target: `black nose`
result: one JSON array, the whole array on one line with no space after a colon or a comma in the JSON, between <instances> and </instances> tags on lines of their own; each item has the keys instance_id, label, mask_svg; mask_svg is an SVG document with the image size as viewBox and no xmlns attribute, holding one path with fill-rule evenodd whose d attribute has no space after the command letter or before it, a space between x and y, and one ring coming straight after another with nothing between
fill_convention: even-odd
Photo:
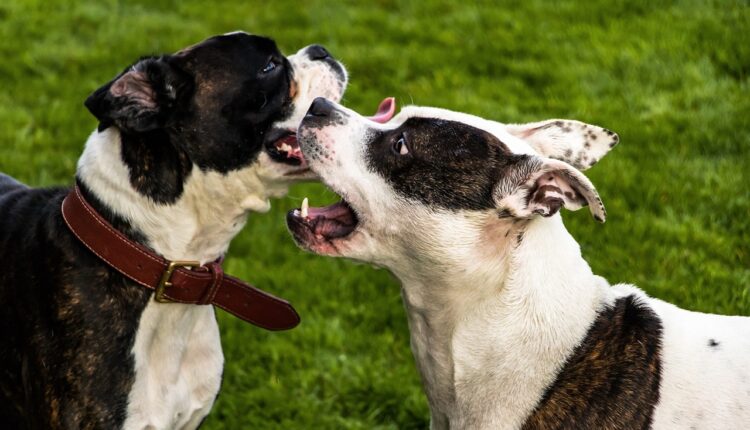
<instances>
[{"instance_id":1,"label":"black nose","mask_svg":"<svg viewBox=\"0 0 750 430\"><path fill-rule=\"evenodd\" d=\"M312 45L307 48L307 54L311 60L322 60L326 59L331 58L330 54L323 46L315 44L317 45Z\"/></svg>"},{"instance_id":2,"label":"black nose","mask_svg":"<svg viewBox=\"0 0 750 430\"><path fill-rule=\"evenodd\" d=\"M331 114L334 109L334 105L328 100L322 97L317 97L313 102L308 110L307 115L318 117L327 117Z\"/></svg>"}]
</instances>

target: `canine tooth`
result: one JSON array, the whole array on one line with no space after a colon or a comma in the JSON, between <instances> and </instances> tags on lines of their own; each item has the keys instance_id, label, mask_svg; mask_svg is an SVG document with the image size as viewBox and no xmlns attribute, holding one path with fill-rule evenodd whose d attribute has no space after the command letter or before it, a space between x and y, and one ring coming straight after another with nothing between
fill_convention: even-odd
<instances>
[{"instance_id":1,"label":"canine tooth","mask_svg":"<svg viewBox=\"0 0 750 430\"><path fill-rule=\"evenodd\" d=\"M303 218L307 218L308 216L308 214L309 202L307 197L306 196L303 200L301 207L301 217Z\"/></svg>"},{"instance_id":2,"label":"canine tooth","mask_svg":"<svg viewBox=\"0 0 750 430\"><path fill-rule=\"evenodd\" d=\"M291 152L292 148L291 146L285 143L284 143L280 146L280 150L286 152Z\"/></svg>"}]
</instances>

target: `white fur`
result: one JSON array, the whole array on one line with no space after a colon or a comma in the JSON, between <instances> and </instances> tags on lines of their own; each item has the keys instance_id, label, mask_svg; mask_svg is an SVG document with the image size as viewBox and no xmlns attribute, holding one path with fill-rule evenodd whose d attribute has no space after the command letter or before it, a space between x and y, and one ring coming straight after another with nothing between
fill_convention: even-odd
<instances>
[{"instance_id":1,"label":"white fur","mask_svg":"<svg viewBox=\"0 0 750 430\"><path fill-rule=\"evenodd\" d=\"M344 79L340 80L338 76L333 74L325 62L311 60L306 53L307 48L303 48L293 55L288 57L293 67L297 86L297 94L293 112L288 119L277 124L276 127L296 130L301 120L307 112L313 100L317 97L322 97L335 100L339 100L344 91L348 81L346 70L344 68Z\"/></svg>"},{"instance_id":2,"label":"white fur","mask_svg":"<svg viewBox=\"0 0 750 430\"><path fill-rule=\"evenodd\" d=\"M270 207L269 198L283 196L291 182L307 176L291 176L298 168L276 163L264 152L250 166L224 174L194 168L185 184L183 193L175 203L167 205L157 203L137 192L130 184L128 168L121 160L121 143L119 131L111 127L101 132L93 132L78 163L78 175L90 190L112 211L127 220L148 239L147 245L169 260L196 260L204 263L216 260L227 251L230 241L243 227L249 212L266 212ZM128 399L127 415L123 428L128 430L157 429L195 429L209 412L219 389L224 360L213 307L150 301L142 313L132 352L135 363L135 380ZM277 127L295 130L315 96L326 96L339 100L347 82L337 80L328 66L310 61L303 50L288 58L294 70L297 88L293 114Z\"/></svg>"},{"instance_id":3,"label":"white fur","mask_svg":"<svg viewBox=\"0 0 750 430\"><path fill-rule=\"evenodd\" d=\"M685 311L661 300L651 299L649 303L662 320L664 328L663 364L660 401L655 413L654 428L738 429L747 427L750 422L750 319L745 317L732 317ZM717 347L709 347L708 342L712 339L719 343Z\"/></svg>"},{"instance_id":4,"label":"white fur","mask_svg":"<svg viewBox=\"0 0 750 430\"><path fill-rule=\"evenodd\" d=\"M581 170L585 170L594 165L614 147L619 141L619 137L612 132L596 126L572 120L553 119L544 121L526 124L512 124L506 125L506 131L524 140L540 155L565 161Z\"/></svg>"},{"instance_id":5,"label":"white fur","mask_svg":"<svg viewBox=\"0 0 750 430\"><path fill-rule=\"evenodd\" d=\"M324 156L310 161L312 167L334 191L341 194L357 212L360 222L352 236L334 240L335 252L328 253L386 266L403 282L402 294L409 319L411 344L430 405L432 429L509 429L521 427L576 346L581 342L600 310L618 298L634 293L662 319L663 333L661 398L655 410L654 428L745 428L750 420L750 319L689 312L649 297L631 285L610 286L606 280L592 273L573 237L566 231L559 213L548 218L499 219L494 211L448 211L411 201L397 194L383 178L371 171L364 158L368 128L394 128L413 115L464 122L494 134L516 153L538 154L528 143L509 133L502 124L467 115L433 108L407 108L389 124L377 125L340 106L336 111L344 120L322 128L300 129L304 151L322 148ZM721 344L718 349L707 346L711 337ZM516 234L524 232L520 245Z\"/></svg>"}]
</instances>

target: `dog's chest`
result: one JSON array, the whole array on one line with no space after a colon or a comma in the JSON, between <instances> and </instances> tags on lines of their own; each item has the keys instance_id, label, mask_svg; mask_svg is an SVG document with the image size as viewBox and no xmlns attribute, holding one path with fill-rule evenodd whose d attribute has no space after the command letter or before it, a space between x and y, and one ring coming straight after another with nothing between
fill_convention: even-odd
<instances>
[{"instance_id":1,"label":"dog's chest","mask_svg":"<svg viewBox=\"0 0 750 430\"><path fill-rule=\"evenodd\" d=\"M135 379L128 398L127 416L123 428L128 430L143 429L195 429L209 412L220 387L223 365L223 359L218 328L213 307L175 304L162 304L151 301L145 308L140 321L133 348L135 367Z\"/></svg>"}]
</instances>

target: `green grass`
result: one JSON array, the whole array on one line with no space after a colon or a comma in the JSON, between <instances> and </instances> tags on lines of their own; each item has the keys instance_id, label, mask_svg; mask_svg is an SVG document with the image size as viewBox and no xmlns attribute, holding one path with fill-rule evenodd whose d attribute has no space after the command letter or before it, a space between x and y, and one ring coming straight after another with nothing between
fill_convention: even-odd
<instances>
[{"instance_id":1,"label":"green grass","mask_svg":"<svg viewBox=\"0 0 750 430\"><path fill-rule=\"evenodd\" d=\"M307 1L305 7L290 1L132 1L65 2L5 0L0 9L0 170L37 186L71 182L82 145L96 123L81 104L88 94L142 54L174 51L216 33L239 29L273 36L287 54L313 41L322 43L347 64L352 78L344 103L368 114L384 96L394 95L403 103L441 106L507 122L524 122L556 117L574 118L617 130L623 143L588 173L608 207L608 223L597 226L584 211L564 215L594 271L614 282L629 282L687 309L750 316L750 7L748 1L511 1L482 5L454 2L380 0L368 2ZM283 214L308 194L316 205L336 199L320 185L298 185L267 214L254 216L232 246L226 270L291 300L304 318L300 328L288 333L267 333L222 314L220 320L227 363L222 393L206 423L206 429L408 429L428 426L428 409L409 350L407 328L397 283L388 273L352 263L304 254L295 247L285 231Z\"/></svg>"}]
</instances>

